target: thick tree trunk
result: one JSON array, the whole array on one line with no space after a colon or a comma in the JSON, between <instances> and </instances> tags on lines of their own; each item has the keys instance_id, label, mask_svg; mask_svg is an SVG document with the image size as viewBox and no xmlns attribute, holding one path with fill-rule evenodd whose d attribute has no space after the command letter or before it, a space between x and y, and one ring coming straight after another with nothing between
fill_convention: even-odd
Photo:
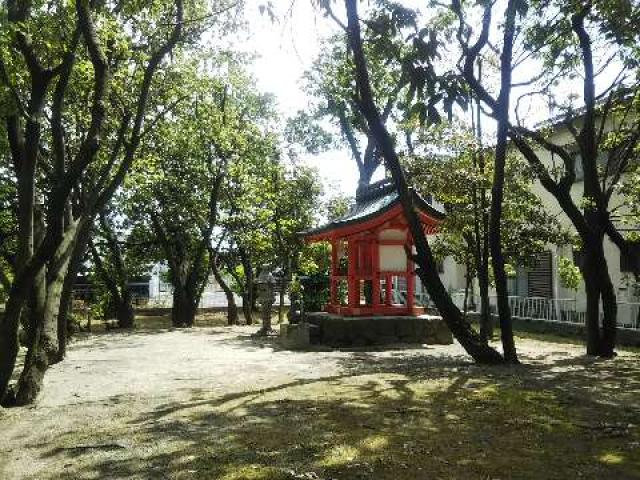
<instances>
[{"instance_id":1,"label":"thick tree trunk","mask_svg":"<svg viewBox=\"0 0 640 480\"><path fill-rule=\"evenodd\" d=\"M456 307L438 275L435 260L420 221L413 205L413 194L409 188L391 137L382 122L374 101L371 89L364 51L362 45L359 20L357 12L357 0L345 0L348 19L348 36L354 59L356 82L358 88L360 109L368 124L371 134L375 139L395 183L408 225L416 246L417 254L414 259L418 266L417 272L444 320L456 338L470 355L479 363L503 363L503 358L498 352L481 341L479 336L462 316L460 310Z\"/></svg>"},{"instance_id":2,"label":"thick tree trunk","mask_svg":"<svg viewBox=\"0 0 640 480\"><path fill-rule=\"evenodd\" d=\"M44 376L49 366L57 361L60 356L58 337L58 316L60 309L62 291L70 257L68 253L74 249L77 230L72 226L66 233L52 260L47 267L43 267L36 277L33 290L33 299L30 311L30 327L32 331L26 359L18 384L16 399L18 404L24 405L34 402L41 388ZM36 237L39 244L45 233L44 223L40 215L36 215L37 219Z\"/></svg>"},{"instance_id":3,"label":"thick tree trunk","mask_svg":"<svg viewBox=\"0 0 640 480\"><path fill-rule=\"evenodd\" d=\"M15 365L19 347L18 335L19 323L25 304L29 298L35 279L45 262L41 262L39 266L28 271L25 268L34 254L34 226L36 169L40 144L41 128L41 118L43 113L47 92L52 76L46 73L38 66L30 66L31 88L26 125L23 133L18 116L12 116L7 119L7 131L11 148L12 159L16 168L18 191L18 223L17 272L6 306L4 317L0 323L0 403L4 403Z\"/></svg>"},{"instance_id":4,"label":"thick tree trunk","mask_svg":"<svg viewBox=\"0 0 640 480\"><path fill-rule=\"evenodd\" d=\"M582 270L584 278L587 301L586 317L587 349L587 354L609 358L615 356L615 345L617 325L617 303L615 291L609 273L602 242L602 236L595 235L594 237L584 242L585 261ZM602 301L602 310L599 308Z\"/></svg>"},{"instance_id":5,"label":"thick tree trunk","mask_svg":"<svg viewBox=\"0 0 640 480\"><path fill-rule=\"evenodd\" d=\"M600 294L599 281L597 270L591 261L587 261L584 266L583 273L585 285L586 301L586 315L585 322L587 339L587 355L597 356L599 353L601 341L599 323L599 315L600 311L599 306ZM585 252L588 250L585 247Z\"/></svg>"},{"instance_id":6,"label":"thick tree trunk","mask_svg":"<svg viewBox=\"0 0 640 480\"><path fill-rule=\"evenodd\" d=\"M62 271L57 273L54 278L50 279L47 284L47 297L45 307L43 322L43 329L41 342L49 364L53 364L57 362L60 357L58 327L59 329L58 317L60 310L63 287L67 268L65 267Z\"/></svg>"},{"instance_id":7,"label":"thick tree trunk","mask_svg":"<svg viewBox=\"0 0 640 480\"><path fill-rule=\"evenodd\" d=\"M49 364L48 363L47 355L41 344L42 324L37 318L34 320L37 324L31 337L24 367L18 382L16 400L16 405L26 405L32 403L36 398L42 387L44 376Z\"/></svg>"},{"instance_id":8,"label":"thick tree trunk","mask_svg":"<svg viewBox=\"0 0 640 480\"><path fill-rule=\"evenodd\" d=\"M609 274L601 279L602 283L601 288L601 296L603 313L602 336L600 351L600 356L607 358L612 358L616 356L615 350L617 331L617 301L615 291ZM604 269L608 272L608 270L605 259Z\"/></svg>"},{"instance_id":9,"label":"thick tree trunk","mask_svg":"<svg viewBox=\"0 0 640 480\"><path fill-rule=\"evenodd\" d=\"M127 287L125 285L116 304L116 317L119 328L135 328L135 313L133 308L131 295Z\"/></svg>"},{"instance_id":10,"label":"thick tree trunk","mask_svg":"<svg viewBox=\"0 0 640 480\"><path fill-rule=\"evenodd\" d=\"M58 313L58 328L57 332L58 336L58 357L53 361L56 363L63 360L66 356L67 342L69 334L69 320L72 315L73 289L87 246L87 239L80 239L74 250L64 281L60 301L60 309Z\"/></svg>"},{"instance_id":11,"label":"thick tree trunk","mask_svg":"<svg viewBox=\"0 0 640 480\"><path fill-rule=\"evenodd\" d=\"M20 296L15 293L10 297L7 306L4 319L0 324L0 404L5 405L10 382L14 370L19 348L18 330L20 315L22 311L22 306L26 301L28 296L28 292L19 292ZM16 314L15 310L18 310Z\"/></svg>"},{"instance_id":12,"label":"thick tree trunk","mask_svg":"<svg viewBox=\"0 0 640 480\"><path fill-rule=\"evenodd\" d=\"M23 368L17 385L16 404L25 405L32 402L36 397L40 390L43 377L48 366L48 362L43 335L45 324L47 297L46 268L43 267L37 274L34 283L27 313L28 321L28 349Z\"/></svg>"},{"instance_id":13,"label":"thick tree trunk","mask_svg":"<svg viewBox=\"0 0 640 480\"><path fill-rule=\"evenodd\" d=\"M173 287L172 321L172 325L177 328L188 327L192 327L194 324L197 311L197 304L196 300L180 282L174 282Z\"/></svg>"},{"instance_id":14,"label":"thick tree trunk","mask_svg":"<svg viewBox=\"0 0 640 480\"><path fill-rule=\"evenodd\" d=\"M364 163L360 166L359 164L359 183L358 181L359 188L366 188L371 182L371 180L375 171L379 165L379 163L370 162L368 163ZM367 149L370 147L368 145Z\"/></svg>"}]
</instances>

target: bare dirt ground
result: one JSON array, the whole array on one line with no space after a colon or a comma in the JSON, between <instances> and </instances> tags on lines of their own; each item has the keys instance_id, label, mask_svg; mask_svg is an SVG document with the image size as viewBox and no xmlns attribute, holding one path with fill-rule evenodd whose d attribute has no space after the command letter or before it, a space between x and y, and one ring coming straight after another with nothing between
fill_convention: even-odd
<instances>
[{"instance_id":1,"label":"bare dirt ground","mask_svg":"<svg viewBox=\"0 0 640 480\"><path fill-rule=\"evenodd\" d=\"M118 478L141 479L377 479L640 478L640 354L624 352L614 361L600 362L584 358L582 346L520 337L518 343L525 365L517 367L481 367L473 365L458 345L392 349L381 351L324 351L296 352L281 350L273 339L255 339L251 335L258 327L201 327L185 330L155 329L87 335L71 344L67 359L48 372L44 391L34 407L0 411L0 479L69 479Z\"/></svg>"}]
</instances>

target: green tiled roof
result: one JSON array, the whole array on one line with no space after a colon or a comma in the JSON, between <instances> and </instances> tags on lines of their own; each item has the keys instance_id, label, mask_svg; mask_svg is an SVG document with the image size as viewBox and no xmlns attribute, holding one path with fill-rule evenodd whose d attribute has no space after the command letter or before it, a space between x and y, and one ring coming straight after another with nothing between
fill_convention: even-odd
<instances>
[{"instance_id":1,"label":"green tiled roof","mask_svg":"<svg viewBox=\"0 0 640 480\"><path fill-rule=\"evenodd\" d=\"M306 236L318 234L330 231L348 225L363 222L372 218L390 209L399 202L399 196L394 186L386 182L380 182L372 185L365 192L358 192L356 203L352 205L348 212L344 215L320 227L301 233ZM444 210L435 206L428 202L412 189L414 197L415 204L421 211L434 218L439 220L444 218L445 214Z\"/></svg>"}]
</instances>

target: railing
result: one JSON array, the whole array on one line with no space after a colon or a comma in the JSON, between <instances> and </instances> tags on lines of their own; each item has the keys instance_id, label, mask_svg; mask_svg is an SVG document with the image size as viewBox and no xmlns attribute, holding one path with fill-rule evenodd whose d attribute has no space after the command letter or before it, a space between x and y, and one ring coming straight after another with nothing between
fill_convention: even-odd
<instances>
[{"instance_id":1,"label":"railing","mask_svg":"<svg viewBox=\"0 0 640 480\"><path fill-rule=\"evenodd\" d=\"M584 312L579 311L576 307L576 303L575 299L551 299L543 297L509 297L509 304L511 308L511 315L517 318L542 320L552 322L557 322L577 324L585 324L585 319ZM495 297L493 301L495 304Z\"/></svg>"},{"instance_id":2,"label":"railing","mask_svg":"<svg viewBox=\"0 0 640 480\"><path fill-rule=\"evenodd\" d=\"M617 323L620 328L627 328L640 330L640 303L626 302L618 302Z\"/></svg>"},{"instance_id":3,"label":"railing","mask_svg":"<svg viewBox=\"0 0 640 480\"><path fill-rule=\"evenodd\" d=\"M511 315L515 318L540 320L552 322L585 325L586 312L578 306L575 299L554 299L543 297L532 297L508 296ZM619 328L640 330L640 303L632 302L617 302L617 323ZM469 296L467 303L468 312L479 312L480 300L478 296ZM452 297L457 306L462 309L464 301L464 293L454 293ZM497 308L496 296L490 296L489 300L491 313L497 313Z\"/></svg>"}]
</instances>

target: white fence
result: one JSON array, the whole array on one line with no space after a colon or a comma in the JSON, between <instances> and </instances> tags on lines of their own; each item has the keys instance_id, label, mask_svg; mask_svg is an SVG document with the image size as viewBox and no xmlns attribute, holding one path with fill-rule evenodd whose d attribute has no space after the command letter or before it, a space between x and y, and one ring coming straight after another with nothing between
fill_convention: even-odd
<instances>
[{"instance_id":1,"label":"white fence","mask_svg":"<svg viewBox=\"0 0 640 480\"><path fill-rule=\"evenodd\" d=\"M508 298L512 316L517 318L538 320L554 322L585 325L585 311L579 308L575 299L554 299L543 297L529 297L511 296ZM640 330L640 303L628 302L618 302L617 323L620 328ZM468 298L468 311L479 311L480 300L478 296ZM464 294L458 293L453 295L454 301L459 308L463 308ZM490 296L490 307L492 312L497 312L496 297Z\"/></svg>"},{"instance_id":2,"label":"white fence","mask_svg":"<svg viewBox=\"0 0 640 480\"><path fill-rule=\"evenodd\" d=\"M202 296L199 305L199 309L210 308L221 308L227 306L227 300L223 291L205 291ZM156 308L171 308L173 300L171 291L164 291L155 296L149 297L146 301L146 306ZM239 295L234 295L237 307L242 307L242 299ZM285 295L285 305L289 305L290 303L288 295ZM276 295L276 303L277 305L280 296Z\"/></svg>"},{"instance_id":3,"label":"white fence","mask_svg":"<svg viewBox=\"0 0 640 480\"><path fill-rule=\"evenodd\" d=\"M199 308L203 308L226 307L227 303L226 297L223 291L215 291L213 292L204 292L199 303ZM171 308L173 300L172 293L171 291L163 291L156 295L150 297L146 300L147 306L157 308ZM242 299L238 295L234 295L238 307L242 306Z\"/></svg>"}]
</instances>

